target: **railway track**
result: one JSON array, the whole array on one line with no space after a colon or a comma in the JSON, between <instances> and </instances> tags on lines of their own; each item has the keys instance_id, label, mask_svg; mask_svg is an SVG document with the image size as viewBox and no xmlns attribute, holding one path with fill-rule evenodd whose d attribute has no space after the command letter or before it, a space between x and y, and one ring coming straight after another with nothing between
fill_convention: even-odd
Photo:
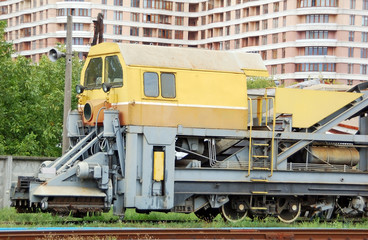
<instances>
[{"instance_id":1,"label":"railway track","mask_svg":"<svg viewBox=\"0 0 368 240\"><path fill-rule=\"evenodd\" d=\"M282 240L346 240L360 239L364 240L368 240L368 230L356 229L305 229L283 228L246 228L198 229L176 229L140 228L47 228L29 229L22 228L18 229L0 229L0 239L15 240L21 239L24 240L32 240L36 239L41 240L45 239L52 240L70 239L73 240L90 239L97 240L107 239L111 240L118 239L227 239Z\"/></svg>"}]
</instances>

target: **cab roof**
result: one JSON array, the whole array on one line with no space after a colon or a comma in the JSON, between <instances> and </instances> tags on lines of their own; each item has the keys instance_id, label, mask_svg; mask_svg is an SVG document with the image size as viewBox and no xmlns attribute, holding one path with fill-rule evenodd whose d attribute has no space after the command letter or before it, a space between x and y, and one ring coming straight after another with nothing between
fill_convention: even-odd
<instances>
[{"instance_id":1,"label":"cab roof","mask_svg":"<svg viewBox=\"0 0 368 240\"><path fill-rule=\"evenodd\" d=\"M131 44L103 43L92 47L89 53L89 57L114 53L121 52L126 65L131 66L160 67L182 69L206 70L243 73L248 71L255 72L253 71L259 72L263 77L268 75L267 70L259 54L241 52L239 51L221 51L182 47L171 47Z\"/></svg>"}]
</instances>

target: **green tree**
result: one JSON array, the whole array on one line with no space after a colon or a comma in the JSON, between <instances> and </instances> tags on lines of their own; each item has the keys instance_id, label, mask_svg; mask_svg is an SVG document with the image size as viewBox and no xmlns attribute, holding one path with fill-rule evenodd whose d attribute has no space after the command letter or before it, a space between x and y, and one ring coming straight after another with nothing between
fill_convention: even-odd
<instances>
[{"instance_id":1,"label":"green tree","mask_svg":"<svg viewBox=\"0 0 368 240\"><path fill-rule=\"evenodd\" d=\"M59 156L61 152L60 144L62 140L63 105L65 68L65 59L60 59L53 63L44 55L37 65L30 60L21 56L16 58L15 60L11 58L12 48L12 44L6 42L3 36L5 24L0 22L0 67L0 80L3 86L0 90L0 155L55 156ZM77 57L73 57L73 86L79 81L82 64ZM73 97L74 102L73 106L76 106L76 98Z\"/></svg>"},{"instance_id":2,"label":"green tree","mask_svg":"<svg viewBox=\"0 0 368 240\"><path fill-rule=\"evenodd\" d=\"M275 81L271 78L263 77L248 77L247 80L247 88L250 89L264 88L271 87L276 87Z\"/></svg>"}]
</instances>

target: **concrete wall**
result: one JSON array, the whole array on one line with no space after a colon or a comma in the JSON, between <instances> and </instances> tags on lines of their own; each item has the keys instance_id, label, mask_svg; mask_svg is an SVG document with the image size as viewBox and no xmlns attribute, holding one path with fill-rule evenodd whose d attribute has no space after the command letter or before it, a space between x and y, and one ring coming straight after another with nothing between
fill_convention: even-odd
<instances>
[{"instance_id":1,"label":"concrete wall","mask_svg":"<svg viewBox=\"0 0 368 240\"><path fill-rule=\"evenodd\" d=\"M34 176L38 171L39 165L44 161L50 160L54 160L55 158L31 157L7 156L0 156L0 208L9 207L10 205L10 190L12 181L17 181L18 176Z\"/></svg>"}]
</instances>

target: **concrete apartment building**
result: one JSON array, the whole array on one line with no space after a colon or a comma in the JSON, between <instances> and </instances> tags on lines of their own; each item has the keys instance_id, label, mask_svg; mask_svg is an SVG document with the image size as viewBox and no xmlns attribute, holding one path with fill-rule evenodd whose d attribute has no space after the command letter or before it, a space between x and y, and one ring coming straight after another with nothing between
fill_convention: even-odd
<instances>
[{"instance_id":1,"label":"concrete apartment building","mask_svg":"<svg viewBox=\"0 0 368 240\"><path fill-rule=\"evenodd\" d=\"M0 0L0 20L7 20L6 39L14 43L17 54L29 57L36 61L58 42L64 43L66 35L66 15L73 14L73 51L79 52L81 57L88 51L93 35L93 21L101 11L104 15L104 41L203 48L218 50L229 50L259 52L265 61L271 75L286 85L311 79L323 79L353 85L368 80L368 0L175 0L171 1L159 0L80 0L68 1L46 0Z\"/></svg>"}]
</instances>

